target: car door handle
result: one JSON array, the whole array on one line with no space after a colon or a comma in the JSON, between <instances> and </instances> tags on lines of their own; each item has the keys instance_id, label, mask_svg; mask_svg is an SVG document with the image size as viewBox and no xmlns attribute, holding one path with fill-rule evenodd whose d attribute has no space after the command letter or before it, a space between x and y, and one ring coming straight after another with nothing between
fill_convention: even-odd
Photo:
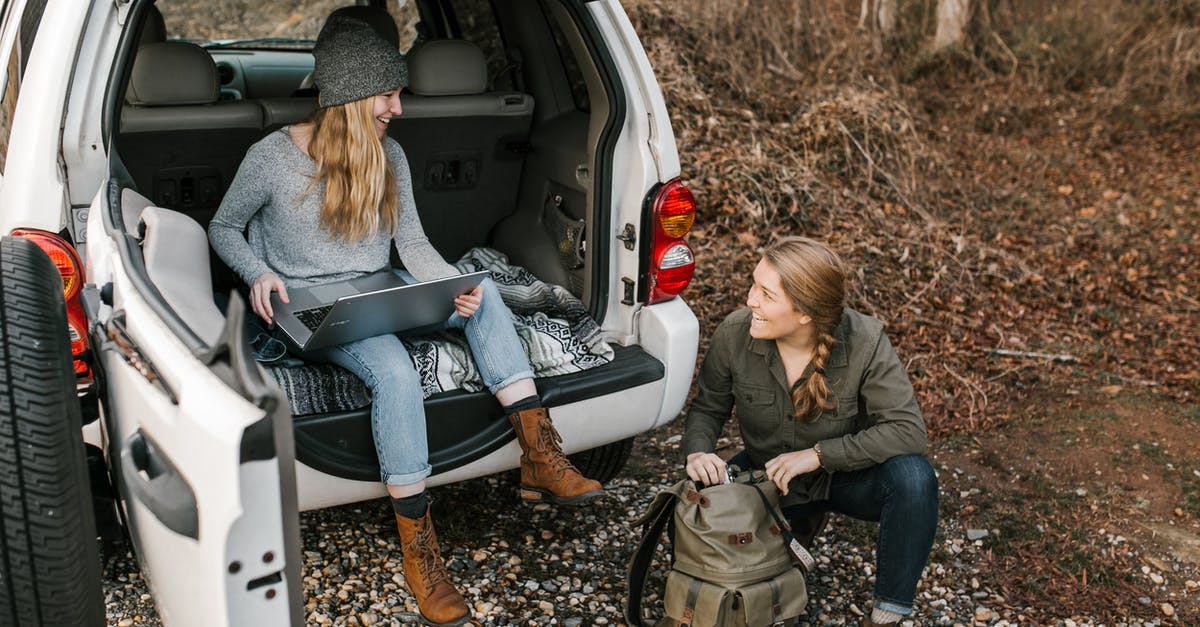
<instances>
[{"instance_id":1,"label":"car door handle","mask_svg":"<svg viewBox=\"0 0 1200 627\"><path fill-rule=\"evenodd\" d=\"M198 539L198 511L194 492L170 460L142 431L138 430L128 438L121 452L121 465L124 482L135 498L154 514L168 529L193 539Z\"/></svg>"}]
</instances>

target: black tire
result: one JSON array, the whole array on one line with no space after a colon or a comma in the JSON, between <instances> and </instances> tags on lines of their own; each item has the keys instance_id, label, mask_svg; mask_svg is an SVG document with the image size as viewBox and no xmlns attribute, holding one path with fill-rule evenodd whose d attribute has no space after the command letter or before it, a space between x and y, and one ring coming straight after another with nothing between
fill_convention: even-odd
<instances>
[{"instance_id":1,"label":"black tire","mask_svg":"<svg viewBox=\"0 0 1200 627\"><path fill-rule=\"evenodd\" d=\"M45 253L30 241L7 235L0 242L0 625L44 627L105 625L97 539L82 438L80 413L70 352L60 274Z\"/></svg>"},{"instance_id":2,"label":"black tire","mask_svg":"<svg viewBox=\"0 0 1200 627\"><path fill-rule=\"evenodd\" d=\"M632 453L634 438L630 437L619 441L591 449L579 452L568 457L584 476L598 481L602 483L607 483L617 477L628 461Z\"/></svg>"}]
</instances>

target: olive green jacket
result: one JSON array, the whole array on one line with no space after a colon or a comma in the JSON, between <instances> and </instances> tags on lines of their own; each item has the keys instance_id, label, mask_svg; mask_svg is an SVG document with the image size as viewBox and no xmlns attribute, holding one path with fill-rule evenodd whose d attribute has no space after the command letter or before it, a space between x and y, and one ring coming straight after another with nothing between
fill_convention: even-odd
<instances>
[{"instance_id":1,"label":"olive green jacket","mask_svg":"<svg viewBox=\"0 0 1200 627\"><path fill-rule=\"evenodd\" d=\"M924 453L927 433L910 381L879 320L846 308L834 335L836 340L824 369L836 406L809 423L795 419L784 367L775 341L754 339L749 334L751 311L745 308L732 313L716 328L699 374L697 394L688 411L682 446L685 456L695 452L711 452L732 410L736 407L738 427L754 467L761 467L769 460L782 453L807 449L820 442L823 468L793 479L781 506L828 499L831 474L871 467L898 455ZM811 363L796 384L803 384L812 373Z\"/></svg>"}]
</instances>

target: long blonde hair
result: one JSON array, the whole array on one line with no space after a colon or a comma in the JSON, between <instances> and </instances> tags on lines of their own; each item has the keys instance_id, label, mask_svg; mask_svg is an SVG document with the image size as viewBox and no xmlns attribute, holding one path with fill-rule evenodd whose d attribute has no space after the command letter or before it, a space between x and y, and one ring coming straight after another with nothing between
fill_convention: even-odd
<instances>
[{"instance_id":1,"label":"long blonde hair","mask_svg":"<svg viewBox=\"0 0 1200 627\"><path fill-rule=\"evenodd\" d=\"M825 245L813 239L795 236L778 239L765 249L763 257L780 275L783 290L794 308L812 318L816 343L811 363L814 372L805 385L796 386L792 391L792 400L796 418L810 422L816 419L822 412L836 407L836 399L832 398L825 372L825 366L835 342L834 334L842 316L845 298L845 269L839 256Z\"/></svg>"},{"instance_id":2,"label":"long blonde hair","mask_svg":"<svg viewBox=\"0 0 1200 627\"><path fill-rule=\"evenodd\" d=\"M308 151L316 163L317 173L303 195L309 194L321 181L325 184L320 217L321 223L335 238L351 241L359 241L374 233L382 232L395 233L398 223L398 205L396 177L388 161L384 147L374 128L374 98L368 98L319 109L309 119L313 126Z\"/></svg>"}]
</instances>

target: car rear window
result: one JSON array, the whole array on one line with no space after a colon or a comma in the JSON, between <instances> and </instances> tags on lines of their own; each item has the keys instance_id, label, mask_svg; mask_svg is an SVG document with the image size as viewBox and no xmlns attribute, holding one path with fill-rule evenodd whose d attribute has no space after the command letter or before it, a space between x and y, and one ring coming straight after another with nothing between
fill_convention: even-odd
<instances>
[{"instance_id":1,"label":"car rear window","mask_svg":"<svg viewBox=\"0 0 1200 627\"><path fill-rule=\"evenodd\" d=\"M336 9L353 4L351 0L301 0L294 2L265 2L261 0L225 0L221 2L199 2L180 0L160 0L155 4L163 14L168 39L191 41L201 45L216 43L230 47L300 48L309 50L328 15ZM401 37L401 49L407 49L416 37L415 25L419 18L413 0L394 0L389 3L389 11L397 23Z\"/></svg>"}]
</instances>

